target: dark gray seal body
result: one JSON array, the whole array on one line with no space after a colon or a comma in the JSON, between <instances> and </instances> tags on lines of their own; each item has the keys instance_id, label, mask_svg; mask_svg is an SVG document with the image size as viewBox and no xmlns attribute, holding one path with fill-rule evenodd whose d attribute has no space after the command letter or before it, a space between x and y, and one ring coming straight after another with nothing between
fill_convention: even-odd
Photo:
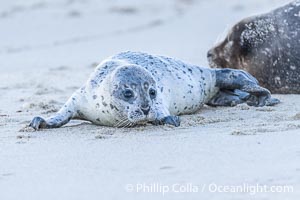
<instances>
[{"instance_id":1,"label":"dark gray seal body","mask_svg":"<svg viewBox=\"0 0 300 200\"><path fill-rule=\"evenodd\" d=\"M245 70L257 78L260 84L268 89L273 93L300 93L300 1L298 0L265 14L260 15L244 19L235 25L227 36L225 40L208 52L208 58L211 67L220 68L229 68Z\"/></svg>"},{"instance_id":2,"label":"dark gray seal body","mask_svg":"<svg viewBox=\"0 0 300 200\"><path fill-rule=\"evenodd\" d=\"M204 104L215 106L232 106L245 102L251 105L256 106L273 105L279 102L278 100L271 98L270 92L266 89L259 86L256 79L249 74L241 70L219 69L202 68L195 65L188 64L176 59L163 56L156 56L144 53L136 52L124 52L111 57L103 61L94 71L84 86L74 93L61 109L53 116L47 119L36 117L31 121L30 126L36 129L43 128L57 128L65 124L72 119L79 119L86 120L99 125L121 127L130 127L139 124L144 124L149 122L156 125L163 124L168 124L176 126L180 125L179 115L196 113Z\"/></svg>"}]
</instances>

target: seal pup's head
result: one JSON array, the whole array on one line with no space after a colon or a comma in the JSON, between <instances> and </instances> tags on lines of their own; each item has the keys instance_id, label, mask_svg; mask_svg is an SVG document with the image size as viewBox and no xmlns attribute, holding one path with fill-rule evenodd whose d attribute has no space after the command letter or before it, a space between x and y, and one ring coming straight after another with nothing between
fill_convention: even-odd
<instances>
[{"instance_id":1,"label":"seal pup's head","mask_svg":"<svg viewBox=\"0 0 300 200\"><path fill-rule=\"evenodd\" d=\"M111 78L111 102L118 112L119 117L118 121L114 126L121 127L128 127L133 126L137 124L143 124L150 121L154 121L156 117L155 109L157 98L157 89L156 82L152 74L145 69L139 66L135 65L127 65L116 68Z\"/></svg>"}]
</instances>

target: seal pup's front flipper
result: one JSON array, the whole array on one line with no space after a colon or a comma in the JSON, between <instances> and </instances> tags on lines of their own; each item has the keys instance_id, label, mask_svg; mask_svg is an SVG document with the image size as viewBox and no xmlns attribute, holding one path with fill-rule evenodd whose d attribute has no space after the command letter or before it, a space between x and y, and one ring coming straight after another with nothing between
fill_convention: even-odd
<instances>
[{"instance_id":1,"label":"seal pup's front flipper","mask_svg":"<svg viewBox=\"0 0 300 200\"><path fill-rule=\"evenodd\" d=\"M179 116L171 115L169 111L166 107L162 100L161 99L159 104L158 102L156 105L156 119L150 123L154 124L152 125L167 125L165 124L171 125L177 127L179 127L181 122Z\"/></svg>"},{"instance_id":2,"label":"seal pup's front flipper","mask_svg":"<svg viewBox=\"0 0 300 200\"><path fill-rule=\"evenodd\" d=\"M171 125L177 127L181 126L180 125L180 121L181 123L179 116L174 116L170 115L165 117L164 117L160 119L156 119L155 121L151 122L153 125L167 125L165 124Z\"/></svg>"},{"instance_id":3,"label":"seal pup's front flipper","mask_svg":"<svg viewBox=\"0 0 300 200\"><path fill-rule=\"evenodd\" d=\"M76 103L77 97L77 93L74 93L59 111L54 115L46 119L45 119L41 117L34 117L29 125L31 127L35 129L35 130L42 129L58 128L66 124L72 119L77 118L79 117L77 111L76 113L77 108Z\"/></svg>"},{"instance_id":4,"label":"seal pup's front flipper","mask_svg":"<svg viewBox=\"0 0 300 200\"><path fill-rule=\"evenodd\" d=\"M220 88L220 91L225 90L229 90L236 91L235 94L240 97L241 100L246 101L248 105L253 106L263 106L267 105L272 106L278 104L280 101L277 99L271 97L271 95L270 91L263 87L259 86L258 82L253 76L246 72L242 70L226 69L217 69L215 70L216 78L216 87ZM248 93L249 95L250 96L244 95L244 97L239 96L242 95L242 91L244 93Z\"/></svg>"}]
</instances>

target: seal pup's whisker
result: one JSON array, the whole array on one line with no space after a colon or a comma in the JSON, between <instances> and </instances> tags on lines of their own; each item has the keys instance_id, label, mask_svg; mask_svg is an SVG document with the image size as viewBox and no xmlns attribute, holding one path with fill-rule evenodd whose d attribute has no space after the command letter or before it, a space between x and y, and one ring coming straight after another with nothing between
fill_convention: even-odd
<instances>
[{"instance_id":1,"label":"seal pup's whisker","mask_svg":"<svg viewBox=\"0 0 300 200\"><path fill-rule=\"evenodd\" d=\"M134 123L129 121L128 121L127 125L124 126L124 128L126 128L133 127Z\"/></svg>"},{"instance_id":2,"label":"seal pup's whisker","mask_svg":"<svg viewBox=\"0 0 300 200\"><path fill-rule=\"evenodd\" d=\"M123 128L127 128L130 127L130 124L133 123L128 120L124 126L123 127Z\"/></svg>"},{"instance_id":3,"label":"seal pup's whisker","mask_svg":"<svg viewBox=\"0 0 300 200\"><path fill-rule=\"evenodd\" d=\"M118 129L119 125L124 121L122 120L118 122L113 126L116 127L117 127Z\"/></svg>"},{"instance_id":4,"label":"seal pup's whisker","mask_svg":"<svg viewBox=\"0 0 300 200\"><path fill-rule=\"evenodd\" d=\"M113 127L117 127L126 120L127 120L127 118L123 116L121 117L119 117L121 118L117 120L117 121L113 126Z\"/></svg>"},{"instance_id":5,"label":"seal pup's whisker","mask_svg":"<svg viewBox=\"0 0 300 200\"><path fill-rule=\"evenodd\" d=\"M120 128L125 124L127 123L128 119L124 117L119 123L117 123L115 127Z\"/></svg>"},{"instance_id":6,"label":"seal pup's whisker","mask_svg":"<svg viewBox=\"0 0 300 200\"><path fill-rule=\"evenodd\" d=\"M127 123L122 127L125 128L129 128L127 127L131 124L130 123L128 120Z\"/></svg>"}]
</instances>

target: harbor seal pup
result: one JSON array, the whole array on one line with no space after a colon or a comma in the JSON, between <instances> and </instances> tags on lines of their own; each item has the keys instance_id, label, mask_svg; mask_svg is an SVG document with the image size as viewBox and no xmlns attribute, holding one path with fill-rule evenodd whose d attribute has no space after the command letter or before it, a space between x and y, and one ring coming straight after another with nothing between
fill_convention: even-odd
<instances>
[{"instance_id":1,"label":"harbor seal pup","mask_svg":"<svg viewBox=\"0 0 300 200\"><path fill-rule=\"evenodd\" d=\"M266 89L259 86L255 78L243 71L238 70L202 68L195 65L188 64L173 58L162 56L156 56L144 53L136 52L123 52L104 60L94 71L84 86L74 93L61 109L53 116L45 120L40 117L35 117L29 125L35 129L46 128L56 128L60 127L68 122L72 119L79 119L86 120L99 125L119 127L128 127L149 122L156 125L163 124L168 124L176 126L180 125L179 115L196 113L205 103L214 106L233 106L245 102L254 106L274 105L279 101L270 97L270 92Z\"/></svg>"},{"instance_id":2,"label":"harbor seal pup","mask_svg":"<svg viewBox=\"0 0 300 200\"><path fill-rule=\"evenodd\" d=\"M257 78L261 86L267 88L273 93L300 93L300 1L298 0L265 14L247 18L234 25L225 40L209 51L207 56L211 67L220 68L229 68L245 70Z\"/></svg>"}]
</instances>

